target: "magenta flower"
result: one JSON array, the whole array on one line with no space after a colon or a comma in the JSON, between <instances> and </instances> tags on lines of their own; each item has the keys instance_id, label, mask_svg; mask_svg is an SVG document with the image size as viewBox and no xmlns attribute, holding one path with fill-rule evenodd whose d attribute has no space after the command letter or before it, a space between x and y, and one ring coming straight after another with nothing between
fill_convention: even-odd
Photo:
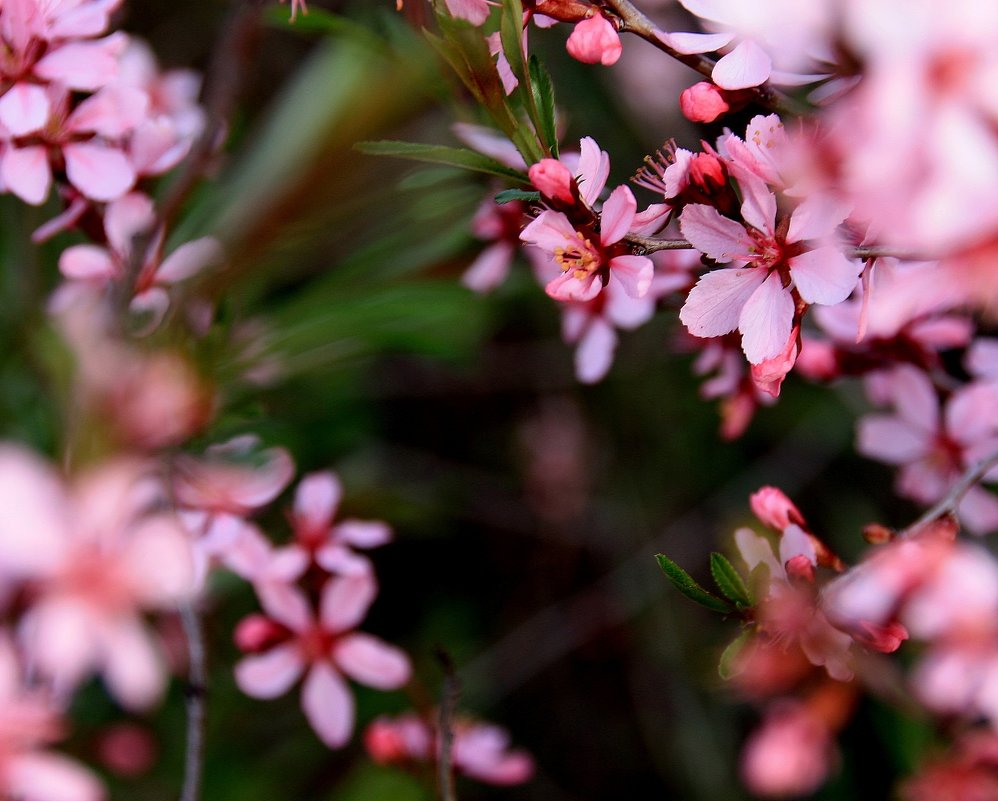
<instances>
[{"instance_id":1,"label":"magenta flower","mask_svg":"<svg viewBox=\"0 0 998 801\"><path fill-rule=\"evenodd\" d=\"M411 672L408 657L400 650L370 635L352 631L365 615L377 592L376 582L372 573L330 578L323 588L317 618L303 593L288 593L278 603L270 602L266 610L272 622L283 628L284 638L271 638L264 653L247 656L235 666L237 686L250 696L263 699L281 696L305 674L301 698L302 708L313 729L323 742L333 748L344 746L353 731L355 711L353 698L344 679L343 673L363 684L383 690L397 689L408 682Z\"/></svg>"},{"instance_id":2,"label":"magenta flower","mask_svg":"<svg viewBox=\"0 0 998 801\"><path fill-rule=\"evenodd\" d=\"M845 211L821 197L807 198L778 226L776 197L759 178L748 176L740 181L744 195L741 211L747 226L723 216L715 208L700 204L686 205L679 224L684 235L700 251L717 262L739 262L749 266L739 268L715 270L704 275L690 293L679 317L695 337L716 337L738 330L742 335L742 347L750 363L757 364L777 356L787 347L797 314L794 292L807 304L835 304L844 301L854 289L861 264L848 259L832 243L810 247L809 241L828 239L845 216Z\"/></svg>"}]
</instances>

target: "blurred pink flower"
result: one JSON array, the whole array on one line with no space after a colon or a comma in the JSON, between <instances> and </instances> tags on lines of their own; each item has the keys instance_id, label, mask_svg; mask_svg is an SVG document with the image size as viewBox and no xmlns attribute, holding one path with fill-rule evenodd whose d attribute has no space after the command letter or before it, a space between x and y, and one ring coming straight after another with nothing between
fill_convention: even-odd
<instances>
[{"instance_id":1,"label":"blurred pink flower","mask_svg":"<svg viewBox=\"0 0 998 801\"><path fill-rule=\"evenodd\" d=\"M284 627L287 633L286 639L265 643L269 646L262 653L245 656L235 667L236 682L242 691L255 698L274 698L284 694L305 673L301 701L304 713L320 739L333 749L345 745L354 728L354 702L342 673L368 686L384 690L396 689L408 682L411 670L408 658L402 651L370 635L352 631L365 615L378 590L373 574L365 573L330 578L323 587L317 619L305 595L297 591L268 599L265 610L272 621Z\"/></svg>"}]
</instances>

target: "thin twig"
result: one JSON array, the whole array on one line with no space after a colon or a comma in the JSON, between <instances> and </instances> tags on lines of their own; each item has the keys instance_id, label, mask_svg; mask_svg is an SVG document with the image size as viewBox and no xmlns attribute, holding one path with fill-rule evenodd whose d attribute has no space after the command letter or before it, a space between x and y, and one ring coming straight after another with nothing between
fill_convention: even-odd
<instances>
[{"instance_id":1,"label":"thin twig","mask_svg":"<svg viewBox=\"0 0 998 801\"><path fill-rule=\"evenodd\" d=\"M454 718L460 691L460 686L451 658L443 649L438 647L435 653L444 671L444 682L438 716L438 740L439 744L437 757L438 781L441 801L458 801L454 781L452 751L454 735Z\"/></svg>"},{"instance_id":2,"label":"thin twig","mask_svg":"<svg viewBox=\"0 0 998 801\"><path fill-rule=\"evenodd\" d=\"M670 56L703 75L710 78L716 62L701 54L685 54L677 51L668 45L659 37L660 29L628 0L603 0L622 20L621 31L636 34ZM764 84L751 90L760 104L782 115L805 116L810 110L807 106L768 85Z\"/></svg>"},{"instance_id":3,"label":"thin twig","mask_svg":"<svg viewBox=\"0 0 998 801\"><path fill-rule=\"evenodd\" d=\"M968 469L960 479L954 484L943 498L929 509L914 522L897 534L899 538L910 537L926 526L932 523L947 514L955 514L960 503L968 491L984 477L986 473L998 463L998 450L996 450Z\"/></svg>"},{"instance_id":4,"label":"thin twig","mask_svg":"<svg viewBox=\"0 0 998 801\"><path fill-rule=\"evenodd\" d=\"M663 239L629 234L625 237L625 241L638 246L644 255L665 250L677 250L694 249L693 244L684 239ZM884 246L858 246L846 251L847 258L868 260L876 258L891 257L906 260L923 260L916 255L900 252Z\"/></svg>"},{"instance_id":5,"label":"thin twig","mask_svg":"<svg viewBox=\"0 0 998 801\"><path fill-rule=\"evenodd\" d=\"M192 603L184 603L178 608L187 644L189 667L186 694L187 727L183 786L179 801L199 801L204 764L207 678L204 638L199 614Z\"/></svg>"}]
</instances>

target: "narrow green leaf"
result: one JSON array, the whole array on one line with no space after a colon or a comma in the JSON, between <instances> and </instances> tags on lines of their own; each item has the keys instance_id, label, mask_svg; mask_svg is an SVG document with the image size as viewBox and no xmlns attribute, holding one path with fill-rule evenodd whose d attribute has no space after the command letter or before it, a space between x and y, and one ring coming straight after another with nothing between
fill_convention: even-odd
<instances>
[{"instance_id":1,"label":"narrow green leaf","mask_svg":"<svg viewBox=\"0 0 998 801\"><path fill-rule=\"evenodd\" d=\"M502 12L500 23L500 37L503 51L515 75L521 82L529 78L522 41L523 35L523 10L521 0L503 0Z\"/></svg>"},{"instance_id":2,"label":"narrow green leaf","mask_svg":"<svg viewBox=\"0 0 998 801\"><path fill-rule=\"evenodd\" d=\"M468 149L389 140L359 142L354 146L356 150L366 154L392 157L448 165L512 180L529 185L530 181L525 174L505 166L491 158Z\"/></svg>"},{"instance_id":3,"label":"narrow green leaf","mask_svg":"<svg viewBox=\"0 0 998 801\"><path fill-rule=\"evenodd\" d=\"M660 567L675 587L684 595L691 600L713 611L728 613L734 611L733 607L726 601L712 594L703 588L684 570L677 564L663 554L655 554Z\"/></svg>"},{"instance_id":4,"label":"narrow green leaf","mask_svg":"<svg viewBox=\"0 0 998 801\"><path fill-rule=\"evenodd\" d=\"M495 202L500 205L515 201L536 202L540 202L540 193L536 191L527 191L516 189L508 189L500 192L494 198Z\"/></svg>"},{"instance_id":5,"label":"narrow green leaf","mask_svg":"<svg viewBox=\"0 0 998 801\"><path fill-rule=\"evenodd\" d=\"M752 629L746 628L733 640L726 646L720 657L718 665L718 675L725 681L729 680L739 672L736 668L735 662L739 654L748 642L752 634Z\"/></svg>"},{"instance_id":6,"label":"narrow green leaf","mask_svg":"<svg viewBox=\"0 0 998 801\"><path fill-rule=\"evenodd\" d=\"M751 606L751 599L747 589L741 577L726 557L714 551L710 556L710 567L712 576L719 589L730 600L743 607Z\"/></svg>"},{"instance_id":7,"label":"narrow green leaf","mask_svg":"<svg viewBox=\"0 0 998 801\"><path fill-rule=\"evenodd\" d=\"M550 150L553 158L558 158L556 111L554 88L549 74L536 55L531 55L529 62L529 71L531 79L531 88L539 117L538 122L540 128L538 132Z\"/></svg>"}]
</instances>

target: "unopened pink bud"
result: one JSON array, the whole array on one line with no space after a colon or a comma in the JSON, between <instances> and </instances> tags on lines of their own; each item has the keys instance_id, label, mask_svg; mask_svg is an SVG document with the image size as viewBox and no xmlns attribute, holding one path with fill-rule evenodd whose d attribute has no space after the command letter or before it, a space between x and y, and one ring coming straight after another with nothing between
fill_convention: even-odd
<instances>
[{"instance_id":1,"label":"unopened pink bud","mask_svg":"<svg viewBox=\"0 0 998 801\"><path fill-rule=\"evenodd\" d=\"M610 66L618 60L623 50L618 33L612 24L601 14L597 14L578 23L566 43L567 50L572 57L584 63Z\"/></svg>"},{"instance_id":2,"label":"unopened pink bud","mask_svg":"<svg viewBox=\"0 0 998 801\"><path fill-rule=\"evenodd\" d=\"M367 728L364 735L364 744L369 754L374 761L383 764L390 764L403 760L407 754L404 741L397 730L389 721L375 720Z\"/></svg>"},{"instance_id":3,"label":"unopened pink bud","mask_svg":"<svg viewBox=\"0 0 998 801\"><path fill-rule=\"evenodd\" d=\"M901 643L910 638L907 630L901 623L894 621L881 625L866 621L860 621L852 632L854 639L869 648L884 653L892 653L900 647Z\"/></svg>"},{"instance_id":4,"label":"unopened pink bud","mask_svg":"<svg viewBox=\"0 0 998 801\"><path fill-rule=\"evenodd\" d=\"M785 566L786 573L790 579L797 579L809 583L814 583L815 573L814 564L806 555L797 555L788 560Z\"/></svg>"},{"instance_id":5,"label":"unopened pink bud","mask_svg":"<svg viewBox=\"0 0 998 801\"><path fill-rule=\"evenodd\" d=\"M237 626L234 633L234 642L239 649L246 653L260 653L267 650L274 645L287 638L288 632L286 628L267 617L259 614L252 614L243 619Z\"/></svg>"},{"instance_id":6,"label":"unopened pink bud","mask_svg":"<svg viewBox=\"0 0 998 801\"><path fill-rule=\"evenodd\" d=\"M682 91L680 98L680 107L683 114L689 121L707 123L712 122L730 110L730 105L726 100L724 91L711 82L700 82Z\"/></svg>"},{"instance_id":7,"label":"unopened pink bud","mask_svg":"<svg viewBox=\"0 0 998 801\"><path fill-rule=\"evenodd\" d=\"M547 198L571 206L576 202L573 193L574 177L565 165L554 159L545 158L529 167L528 175L533 185Z\"/></svg>"},{"instance_id":8,"label":"unopened pink bud","mask_svg":"<svg viewBox=\"0 0 998 801\"><path fill-rule=\"evenodd\" d=\"M802 527L806 527L804 518L792 501L780 489L766 485L750 496L750 505L753 512L762 523L777 532L781 532L792 523Z\"/></svg>"}]
</instances>

